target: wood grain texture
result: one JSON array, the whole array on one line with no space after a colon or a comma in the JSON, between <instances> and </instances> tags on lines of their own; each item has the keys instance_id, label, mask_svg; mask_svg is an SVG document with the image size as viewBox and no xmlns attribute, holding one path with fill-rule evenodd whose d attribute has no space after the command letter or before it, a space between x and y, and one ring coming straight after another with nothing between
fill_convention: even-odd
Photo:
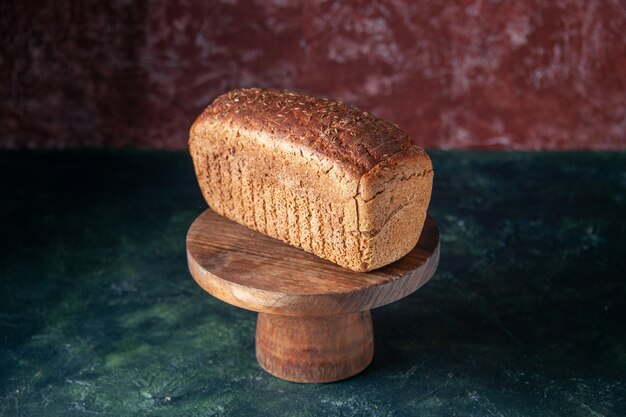
<instances>
[{"instance_id":1,"label":"wood grain texture","mask_svg":"<svg viewBox=\"0 0 626 417\"><path fill-rule=\"evenodd\" d=\"M214 296L230 304L243 308L264 313L297 316L321 316L360 312L396 301L415 291L431 278L439 262L439 230L435 221L428 216L418 244L403 258L385 267L366 273L353 272L219 216L209 209L195 220L187 233L187 257L191 274L201 287Z\"/></svg>"},{"instance_id":2,"label":"wood grain texture","mask_svg":"<svg viewBox=\"0 0 626 417\"><path fill-rule=\"evenodd\" d=\"M208 209L192 223L187 235L187 257L192 276L203 289L225 302L260 313L256 330L256 354L260 366L272 375L294 382L312 383L333 382L351 377L365 369L372 360L374 348L372 321L369 309L395 301L413 292L432 277L439 261L439 230L435 221L428 216L419 242L411 252L396 262L380 269L366 273L359 273L343 268L304 251L233 222Z\"/></svg>"},{"instance_id":3,"label":"wood grain texture","mask_svg":"<svg viewBox=\"0 0 626 417\"><path fill-rule=\"evenodd\" d=\"M374 343L372 321L370 311L333 316L301 317L273 315L262 313L258 315L256 334L256 353L258 361L262 368L273 375L292 382L319 383L338 381L358 374L368 366L372 359L374 351Z\"/></svg>"}]
</instances>

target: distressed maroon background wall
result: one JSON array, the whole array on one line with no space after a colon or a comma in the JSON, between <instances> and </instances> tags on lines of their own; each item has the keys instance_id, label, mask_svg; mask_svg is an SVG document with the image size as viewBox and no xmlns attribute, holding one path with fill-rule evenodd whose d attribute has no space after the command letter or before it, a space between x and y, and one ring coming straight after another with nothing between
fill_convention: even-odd
<instances>
[{"instance_id":1,"label":"distressed maroon background wall","mask_svg":"<svg viewBox=\"0 0 626 417\"><path fill-rule=\"evenodd\" d=\"M188 127L201 109L220 93L239 86L280 87L344 100L399 124L418 141L430 147L571 148L617 149L626 147L626 3L619 1L424 1L400 0L384 2L281 1L75 1L63 0L40 5L25 1L0 3L1 60L0 65L0 147L134 146L175 148L186 146Z\"/></svg>"}]
</instances>

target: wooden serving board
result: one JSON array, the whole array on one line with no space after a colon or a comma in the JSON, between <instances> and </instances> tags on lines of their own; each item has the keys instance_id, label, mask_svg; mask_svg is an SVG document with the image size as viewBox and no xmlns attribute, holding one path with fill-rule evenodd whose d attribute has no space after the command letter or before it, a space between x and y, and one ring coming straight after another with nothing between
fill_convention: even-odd
<instances>
[{"instance_id":1,"label":"wooden serving board","mask_svg":"<svg viewBox=\"0 0 626 417\"><path fill-rule=\"evenodd\" d=\"M192 224L187 235L187 257L191 274L201 287L214 296L232 305L259 312L257 327L257 357L262 367L272 374L284 379L300 382L328 382L343 379L362 371L371 361L373 353L373 336L370 309L396 301L417 290L433 276L439 262L439 231L435 220L428 216L420 238L414 249L403 258L385 267L366 273L354 272L238 224L218 215L207 209Z\"/></svg>"}]
</instances>

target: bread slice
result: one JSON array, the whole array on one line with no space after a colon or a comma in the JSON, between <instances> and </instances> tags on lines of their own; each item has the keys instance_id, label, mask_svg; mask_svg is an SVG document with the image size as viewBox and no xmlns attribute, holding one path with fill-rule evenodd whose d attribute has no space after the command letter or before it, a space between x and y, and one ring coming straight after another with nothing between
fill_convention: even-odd
<instances>
[{"instance_id":1,"label":"bread slice","mask_svg":"<svg viewBox=\"0 0 626 417\"><path fill-rule=\"evenodd\" d=\"M251 88L235 90L218 97L196 120L191 129L189 145L201 191L209 206L217 213L244 225L350 269L364 272L384 266L404 256L415 246L422 230L431 194L433 171L431 161L427 154L396 126L341 102L301 95L285 91Z\"/></svg>"}]
</instances>

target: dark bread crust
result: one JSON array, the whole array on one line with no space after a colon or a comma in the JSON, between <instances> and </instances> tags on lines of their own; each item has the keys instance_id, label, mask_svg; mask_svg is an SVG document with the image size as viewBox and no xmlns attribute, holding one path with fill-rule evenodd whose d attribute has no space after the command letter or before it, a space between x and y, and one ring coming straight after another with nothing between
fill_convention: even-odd
<instances>
[{"instance_id":1,"label":"dark bread crust","mask_svg":"<svg viewBox=\"0 0 626 417\"><path fill-rule=\"evenodd\" d=\"M218 97L196 120L190 131L190 150L201 189L208 204L216 212L242 224L353 270L365 272L391 263L408 253L417 243L425 220L431 193L433 175L432 164L427 154L396 126L340 102L276 90L242 89Z\"/></svg>"},{"instance_id":2,"label":"dark bread crust","mask_svg":"<svg viewBox=\"0 0 626 417\"><path fill-rule=\"evenodd\" d=\"M200 116L196 122L208 119L238 126L253 131L267 131L277 140L283 140L321 155L325 158L341 165L347 171L359 177L392 156L406 151L424 153L422 149L413 143L406 133L393 124L379 119L368 113L340 102L323 98L318 98L281 90L246 88L231 91L217 98Z\"/></svg>"}]
</instances>

